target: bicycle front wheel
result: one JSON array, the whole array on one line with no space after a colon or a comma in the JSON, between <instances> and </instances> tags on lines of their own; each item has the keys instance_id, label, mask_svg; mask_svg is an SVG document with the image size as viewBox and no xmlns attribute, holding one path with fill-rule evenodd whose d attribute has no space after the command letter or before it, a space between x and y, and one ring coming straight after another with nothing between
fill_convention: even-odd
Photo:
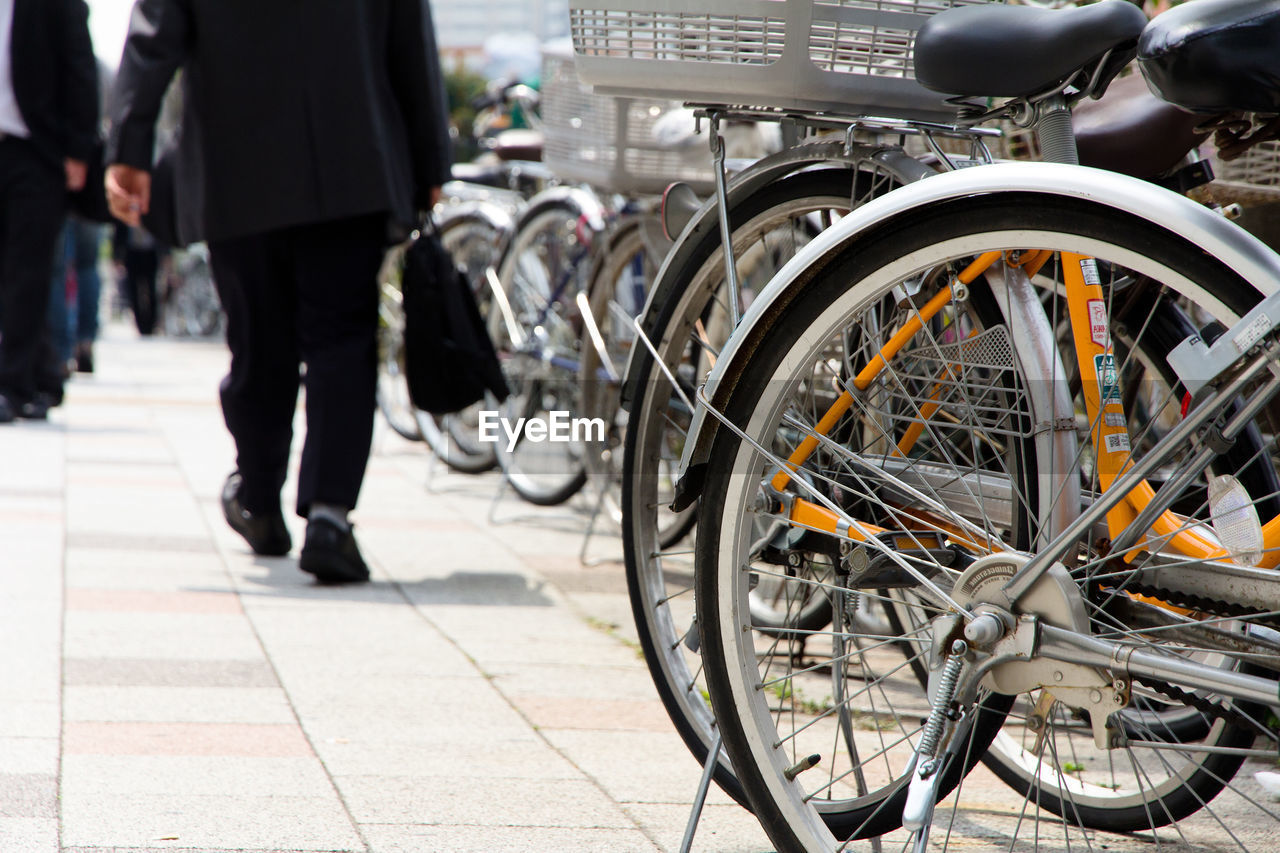
<instances>
[{"instance_id":1,"label":"bicycle front wheel","mask_svg":"<svg viewBox=\"0 0 1280 853\"><path fill-rule=\"evenodd\" d=\"M1065 376L1029 373L1032 311L1015 310L1002 294L1018 275L1044 293L1060 293L1064 251L1090 257L1101 282L1104 305L1127 318L1128 353L1152 352L1141 344L1143 294L1170 292L1191 316L1229 323L1258 298L1249 285L1177 235L1123 213L1067 199L1009 193L920 211L816 259L801 289L759 333L721 414L737 427L717 430L708 464L696 558L697 609L710 692L731 761L764 827L780 851L844 850L845 839L885 834L900 826L909 772L930 702L923 680L936 619L951 610L959 576L977 559L996 552L1030 553L1054 532L1064 496L1095 496L1104 490L1090 420L1073 461L1043 452L1037 425L1063 421L1042 407L1035 383L1061 383ZM1086 831L1152 829L1176 822L1185 838L1210 838L1227 823L1208 803L1233 784L1240 795L1231 807L1271 814L1232 779L1257 737L1275 742L1262 709L1198 694L1192 686L1137 681L1110 723L1126 735L1100 750L1091 722L1099 710L1047 685L1005 694L986 681L945 742L942 796L955 787L955 806L935 812L933 843L951 844L964 835L967 773L987 750L1017 791L996 826L1014 843L1088 844ZM1173 555L1179 532L1211 537L1208 510L1192 489L1178 530L1142 535L1120 572L1104 535L1084 541L1064 562L1090 630L1156 653L1239 670L1255 665L1265 644L1251 643L1250 604L1225 597L1206 614L1143 579ZM830 630L791 629L767 636L751 629L752 592L775 578L833 601ZM1142 453L1150 430L1182 392L1172 387L1143 420L1128 418L1128 436L1100 446ZM1136 400L1123 385L1127 364L1119 353L1106 365L1104 397ZM866 601L879 602L893 629L871 633L850 616ZM964 288L952 288L963 271L992 252L998 260ZM821 434L812 452L795 457L793 476L777 477L804 437ZM1055 254L1036 272L1015 265L1039 249ZM900 560L849 562L859 552L867 558L893 551ZM817 428L838 399L848 410ZM992 792L983 790L978 808L991 810Z\"/></svg>"},{"instance_id":2,"label":"bicycle front wheel","mask_svg":"<svg viewBox=\"0 0 1280 853\"><path fill-rule=\"evenodd\" d=\"M507 433L494 443L499 465L514 491L530 503L554 506L571 498L586 482L582 443L571 438L580 410L579 366L583 314L578 297L587 293L593 231L584 224L590 217L574 196L567 195L532 204L521 220L500 268L502 300L489 314L488 323L512 393L500 411Z\"/></svg>"}]
</instances>

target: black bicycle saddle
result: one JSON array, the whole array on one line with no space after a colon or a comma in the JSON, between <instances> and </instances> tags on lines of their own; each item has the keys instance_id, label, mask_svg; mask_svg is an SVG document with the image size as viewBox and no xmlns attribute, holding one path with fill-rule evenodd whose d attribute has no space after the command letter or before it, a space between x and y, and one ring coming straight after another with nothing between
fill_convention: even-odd
<instances>
[{"instance_id":1,"label":"black bicycle saddle","mask_svg":"<svg viewBox=\"0 0 1280 853\"><path fill-rule=\"evenodd\" d=\"M1058 10L993 3L958 7L943 11L926 20L917 35L914 51L916 80L929 89L951 95L970 97L1020 97L1036 94L1066 82L1072 75L1114 50L1103 79L1108 79L1135 55L1138 39L1147 23L1145 15L1134 5L1123 0L1105 0L1101 3L1075 8Z\"/></svg>"},{"instance_id":2,"label":"black bicycle saddle","mask_svg":"<svg viewBox=\"0 0 1280 853\"><path fill-rule=\"evenodd\" d=\"M1243 112L1280 113L1280 0L1195 0L1157 16L1146 29L1139 42L1138 62L1151 88L1164 99L1187 110L1200 113Z\"/></svg>"}]
</instances>

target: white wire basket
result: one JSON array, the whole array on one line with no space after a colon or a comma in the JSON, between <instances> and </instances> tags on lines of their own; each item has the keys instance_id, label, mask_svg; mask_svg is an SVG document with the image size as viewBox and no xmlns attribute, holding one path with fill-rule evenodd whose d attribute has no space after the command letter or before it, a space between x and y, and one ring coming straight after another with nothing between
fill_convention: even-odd
<instances>
[{"instance_id":1,"label":"white wire basket","mask_svg":"<svg viewBox=\"0 0 1280 853\"><path fill-rule=\"evenodd\" d=\"M686 181L703 190L713 185L709 151L703 135L698 143L676 151L660 146L652 134L655 122L672 110L681 108L679 102L652 98L618 97L596 94L578 77L572 52L547 50L543 54L541 114L544 126L544 162L559 178L588 184L608 191L632 195L660 194L671 182Z\"/></svg>"},{"instance_id":2,"label":"white wire basket","mask_svg":"<svg viewBox=\"0 0 1280 853\"><path fill-rule=\"evenodd\" d=\"M928 17L952 6L977 4L985 0L570 0L570 31L581 77L600 93L672 97L687 103L752 106L924 120L952 121L956 110L915 81L912 51L916 32Z\"/></svg>"},{"instance_id":3,"label":"white wire basket","mask_svg":"<svg viewBox=\"0 0 1280 853\"><path fill-rule=\"evenodd\" d=\"M1266 141L1258 144L1247 150L1238 158L1225 162L1213 154L1212 159L1215 181L1222 190L1237 193L1241 202L1263 203L1280 201L1280 141Z\"/></svg>"}]
</instances>

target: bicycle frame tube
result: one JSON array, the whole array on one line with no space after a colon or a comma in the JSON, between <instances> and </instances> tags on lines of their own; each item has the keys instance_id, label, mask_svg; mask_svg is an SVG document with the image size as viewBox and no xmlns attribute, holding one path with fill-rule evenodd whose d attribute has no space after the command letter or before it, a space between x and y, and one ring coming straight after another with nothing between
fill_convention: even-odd
<instances>
[{"instance_id":1,"label":"bicycle frame tube","mask_svg":"<svg viewBox=\"0 0 1280 853\"><path fill-rule=\"evenodd\" d=\"M1269 247L1219 215L1179 195L1146 182L1102 170L1048 163L1001 163L936 175L868 202L825 231L804 247L751 303L737 332L730 338L707 381L708 398L721 405L739 377L742 361L756 341L756 325L791 298L795 288L802 287L806 270L831 252L867 238L866 232L933 207L967 199L976 194L1031 193L1070 198L1133 216L1182 236L1190 244L1211 255L1266 295L1280 290L1280 258ZM719 421L700 409L695 412L681 466L682 477L691 467L704 463ZM1143 211L1139 218L1131 211Z\"/></svg>"},{"instance_id":2,"label":"bicycle frame tube","mask_svg":"<svg viewBox=\"0 0 1280 853\"><path fill-rule=\"evenodd\" d=\"M932 297L927 303L916 311L890 339L876 356L855 377L852 384L857 391L865 391L875 380L888 363L938 312L951 303L955 285L949 284ZM787 469L778 471L770 482L776 491L782 491L790 481L790 473L798 469L818 446L818 436L826 436L848 410L854 401L853 393L846 390L836 400L815 426L811 435L805 438L787 460ZM972 262L956 278L956 283L968 285L1003 256L1001 252L988 252Z\"/></svg>"}]
</instances>

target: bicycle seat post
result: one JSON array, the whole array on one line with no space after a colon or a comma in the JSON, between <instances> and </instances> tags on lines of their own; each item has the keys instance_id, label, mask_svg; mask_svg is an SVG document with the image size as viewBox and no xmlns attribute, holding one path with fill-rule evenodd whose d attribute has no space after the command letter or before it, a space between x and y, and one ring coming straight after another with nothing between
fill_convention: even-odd
<instances>
[{"instance_id":1,"label":"bicycle seat post","mask_svg":"<svg viewBox=\"0 0 1280 853\"><path fill-rule=\"evenodd\" d=\"M1037 106L1036 134L1040 145L1042 159L1046 162L1061 163L1071 165L1080 165L1070 110L1063 95L1057 94L1040 102Z\"/></svg>"}]
</instances>

